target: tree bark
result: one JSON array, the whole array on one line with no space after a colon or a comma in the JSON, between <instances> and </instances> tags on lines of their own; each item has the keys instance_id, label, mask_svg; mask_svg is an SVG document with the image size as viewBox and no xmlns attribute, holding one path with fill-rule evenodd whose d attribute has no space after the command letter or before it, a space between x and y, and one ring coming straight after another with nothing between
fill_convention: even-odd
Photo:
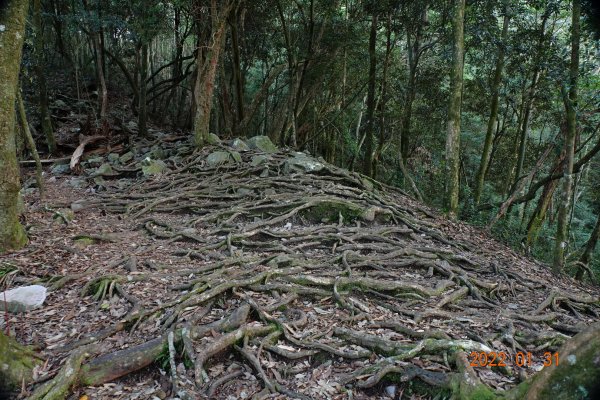
<instances>
[{"instance_id":1,"label":"tree bark","mask_svg":"<svg viewBox=\"0 0 600 400\"><path fill-rule=\"evenodd\" d=\"M107 89L104 70L103 65L103 53L101 37L101 33L97 32L92 32L92 41L96 51L96 62L97 74L100 85L100 113L101 125L104 126L107 122L107 116L108 98Z\"/></svg>"},{"instance_id":2,"label":"tree bark","mask_svg":"<svg viewBox=\"0 0 600 400\"><path fill-rule=\"evenodd\" d=\"M363 168L363 173L368 176L372 176L373 172L373 142L374 120L375 98L376 70L376 46L377 30L378 16L374 13L371 20L371 25L369 41L369 78L367 100L367 116L365 135L365 154Z\"/></svg>"},{"instance_id":3,"label":"tree bark","mask_svg":"<svg viewBox=\"0 0 600 400\"><path fill-rule=\"evenodd\" d=\"M454 0L453 29L453 33L454 43L452 67L450 79L451 80L450 99L448 113L446 147L446 204L448 208L448 213L451 218L455 218L458 212L459 200L459 187L460 183L459 178L460 154L460 130L462 95L464 58L464 22L465 0Z\"/></svg>"},{"instance_id":4,"label":"tree bark","mask_svg":"<svg viewBox=\"0 0 600 400\"><path fill-rule=\"evenodd\" d=\"M592 258L592 254L594 251L600 238L600 212L596 221L595 226L585 246L584 251L582 255L579 260L580 263L586 266L591 262ZM584 270L580 268L575 276L580 281L583 277Z\"/></svg>"},{"instance_id":5,"label":"tree bark","mask_svg":"<svg viewBox=\"0 0 600 400\"><path fill-rule=\"evenodd\" d=\"M33 21L35 33L34 43L35 51L35 72L38 85L39 105L42 130L46 139L48 150L50 154L55 154L57 146L53 130L50 112L48 106L48 99L46 79L44 71L45 58L44 43L44 34L42 25L41 10L41 0L33 0Z\"/></svg>"},{"instance_id":6,"label":"tree bark","mask_svg":"<svg viewBox=\"0 0 600 400\"><path fill-rule=\"evenodd\" d=\"M573 0L572 11L571 38L571 58L569 75L569 89L568 94L563 90L563 95L566 111L567 128L565 142L565 165L561 204L560 204L556 238L554 256L553 270L558 273L561 272L564 266L564 258L568 240L568 216L570 212L573 183L573 178L575 142L577 131L577 122L576 118L577 104L577 88L579 69L580 14L581 12L581 5L580 0Z\"/></svg>"},{"instance_id":7,"label":"tree bark","mask_svg":"<svg viewBox=\"0 0 600 400\"><path fill-rule=\"evenodd\" d=\"M491 158L492 146L494 135L494 129L498 115L499 101L499 89L502 78L503 72L505 52L510 16L508 10L508 6L504 6L504 15L502 32L495 69L491 90L492 94L490 112L482 155L476 179L476 186L474 194L475 205L479 204L485 180L485 175Z\"/></svg>"},{"instance_id":8,"label":"tree bark","mask_svg":"<svg viewBox=\"0 0 600 400\"><path fill-rule=\"evenodd\" d=\"M422 50L422 45L421 47L423 26L428 23L427 14L427 4L424 4L421 13L421 17L417 25L414 40L411 44L411 30L407 28L407 43L408 65L409 73L406 98L402 118L401 127L402 127L400 144L403 161L407 159L409 154L411 135L411 124L413 104L416 96L417 74L419 62Z\"/></svg>"},{"instance_id":9,"label":"tree bark","mask_svg":"<svg viewBox=\"0 0 600 400\"><path fill-rule=\"evenodd\" d=\"M148 43L144 40L141 46L140 75L139 94L138 119L138 129L139 135L143 137L147 136L147 101L146 97L147 91L148 63Z\"/></svg>"},{"instance_id":10,"label":"tree bark","mask_svg":"<svg viewBox=\"0 0 600 400\"><path fill-rule=\"evenodd\" d=\"M36 166L36 181L40 194L40 198L43 198L44 192L43 180L42 176L43 170L40 158L33 138L31 133L27 119L25 108L20 89L17 89L17 104L19 116L19 120L23 134L24 134L27 145L35 162Z\"/></svg>"},{"instance_id":11,"label":"tree bark","mask_svg":"<svg viewBox=\"0 0 600 400\"><path fill-rule=\"evenodd\" d=\"M15 139L15 105L23 43L25 32L25 22L28 6L28 0L12 0L0 10L0 23L4 28L0 33L0 96L0 172L0 224L0 253L24 246L27 240L24 230L19 221L18 208L18 201L20 188L19 175L19 169L16 156Z\"/></svg>"},{"instance_id":12,"label":"tree bark","mask_svg":"<svg viewBox=\"0 0 600 400\"><path fill-rule=\"evenodd\" d=\"M204 44L202 40L197 55L197 76L194 91L195 101L196 105L194 123L194 139L196 146L202 147L206 144L209 132L211 115L212 103L215 84L215 80L220 54L224 44L226 23L229 15L236 1L229 1L221 8L220 13L216 0L211 0L211 28L209 36Z\"/></svg>"}]
</instances>

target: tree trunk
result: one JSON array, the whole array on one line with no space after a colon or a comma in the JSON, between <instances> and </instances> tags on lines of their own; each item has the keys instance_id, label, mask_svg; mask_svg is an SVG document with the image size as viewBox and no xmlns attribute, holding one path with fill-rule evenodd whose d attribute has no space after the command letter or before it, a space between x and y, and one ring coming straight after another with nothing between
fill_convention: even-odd
<instances>
[{"instance_id":1,"label":"tree trunk","mask_svg":"<svg viewBox=\"0 0 600 400\"><path fill-rule=\"evenodd\" d=\"M464 22L465 0L454 0L453 29L454 46L452 67L450 79L451 80L450 99L448 113L446 148L446 203L449 215L452 219L458 214L459 199L459 189L460 143L460 129L462 96L464 52Z\"/></svg>"},{"instance_id":2,"label":"tree trunk","mask_svg":"<svg viewBox=\"0 0 600 400\"><path fill-rule=\"evenodd\" d=\"M375 98L376 70L376 41L378 16L374 13L371 21L371 25L369 41L369 78L367 100L367 121L365 135L365 154L363 168L363 173L368 176L372 176L373 172L373 140L374 120Z\"/></svg>"},{"instance_id":3,"label":"tree trunk","mask_svg":"<svg viewBox=\"0 0 600 400\"><path fill-rule=\"evenodd\" d=\"M413 104L416 96L417 74L418 65L421 54L421 46L423 26L428 25L427 12L427 6L426 3L421 11L421 20L417 26L414 40L411 44L411 32L407 28L407 44L408 64L409 74L406 99L402 116L401 128L402 127L400 144L403 161L407 159L409 154L411 135L411 124Z\"/></svg>"},{"instance_id":4,"label":"tree trunk","mask_svg":"<svg viewBox=\"0 0 600 400\"><path fill-rule=\"evenodd\" d=\"M44 71L45 58L44 43L44 34L42 26L41 11L41 0L33 0L33 21L35 32L35 37L34 41L35 49L35 72L37 80L39 92L39 105L42 129L45 137L48 148L49 154L55 154L57 145L55 139L51 120L51 116L48 107L48 100L46 78Z\"/></svg>"},{"instance_id":5,"label":"tree trunk","mask_svg":"<svg viewBox=\"0 0 600 400\"><path fill-rule=\"evenodd\" d=\"M529 400L562 399L596 399L600 398L600 365L598 361L600 357L600 323L595 323L566 342L564 346L556 353L559 357L558 366L554 363L550 366L544 368L529 381L520 386L527 389L525 394L516 398L525 398Z\"/></svg>"},{"instance_id":6,"label":"tree trunk","mask_svg":"<svg viewBox=\"0 0 600 400\"><path fill-rule=\"evenodd\" d=\"M571 58L569 75L570 75L569 89L568 94L563 90L563 94L566 112L567 127L565 145L565 165L561 204L560 204L555 247L553 268L556 273L561 272L564 266L564 259L568 238L568 216L570 212L572 195L575 141L577 130L576 112L577 110L577 85L579 69L580 14L581 12L581 5L580 0L573 0L572 13L571 38Z\"/></svg>"},{"instance_id":7,"label":"tree trunk","mask_svg":"<svg viewBox=\"0 0 600 400\"><path fill-rule=\"evenodd\" d=\"M600 214L599 212L594 229L591 234L587 242L583 253L579 260L580 263L586 266L588 265L592 259L592 254L594 251L600 238ZM584 270L580 268L575 276L580 281L583 277Z\"/></svg>"},{"instance_id":8,"label":"tree trunk","mask_svg":"<svg viewBox=\"0 0 600 400\"><path fill-rule=\"evenodd\" d=\"M27 119L25 108L20 89L17 89L17 105L21 129L30 152L36 164L36 181L40 194L40 198L43 198L44 193L43 178L42 176L43 170L40 158L33 138L29 126Z\"/></svg>"},{"instance_id":9,"label":"tree trunk","mask_svg":"<svg viewBox=\"0 0 600 400\"><path fill-rule=\"evenodd\" d=\"M232 66L235 84L237 113L234 123L234 131L238 130L237 126L244 118L244 87L241 68L240 51L239 41L238 22L239 17L235 12L231 25L232 53Z\"/></svg>"},{"instance_id":10,"label":"tree trunk","mask_svg":"<svg viewBox=\"0 0 600 400\"><path fill-rule=\"evenodd\" d=\"M147 136L147 101L146 97L147 91L148 65L148 45L147 41L144 41L141 46L140 75L139 94L139 100L138 129L139 135L143 137Z\"/></svg>"},{"instance_id":11,"label":"tree trunk","mask_svg":"<svg viewBox=\"0 0 600 400\"><path fill-rule=\"evenodd\" d=\"M12 0L0 10L0 23L4 28L0 33L0 96L0 171L3 171L0 175L0 253L22 247L27 240L24 230L19 221L18 210L18 201L20 188L19 175L19 169L16 156L15 139L15 100L18 87L19 70L25 33L25 22L28 6L28 0Z\"/></svg>"},{"instance_id":12,"label":"tree trunk","mask_svg":"<svg viewBox=\"0 0 600 400\"><path fill-rule=\"evenodd\" d=\"M524 102L523 113L519 134L517 137L519 141L519 149L517 157L513 186L516 186L523 172L528 135L532 109L539 78L542 68L542 61L546 23L551 13L547 12L543 16L540 28L536 53L536 57L539 61L534 64L532 79L523 101ZM522 219L524 212L524 206L519 207L519 214Z\"/></svg>"},{"instance_id":13,"label":"tree trunk","mask_svg":"<svg viewBox=\"0 0 600 400\"><path fill-rule=\"evenodd\" d=\"M494 134L494 129L498 115L499 101L499 89L502 78L504 63L505 51L508 33L508 29L510 18L507 5L504 8L504 16L502 32L495 69L491 90L492 94L490 112L482 155L476 180L476 186L474 194L475 205L479 204L485 180L485 175L490 161L492 149L492 145Z\"/></svg>"},{"instance_id":14,"label":"tree trunk","mask_svg":"<svg viewBox=\"0 0 600 400\"><path fill-rule=\"evenodd\" d=\"M92 41L95 49L96 55L96 62L97 74L100 86L100 115L101 125L104 126L107 122L107 114L108 98L107 89L104 70L103 65L103 54L101 42L101 33L92 32Z\"/></svg>"},{"instance_id":15,"label":"tree trunk","mask_svg":"<svg viewBox=\"0 0 600 400\"><path fill-rule=\"evenodd\" d=\"M213 93L215 85L215 80L220 54L224 44L226 21L234 5L235 1L228 1L219 12L216 0L212 0L211 5L211 20L212 22L211 31L206 43L201 42L197 57L197 65L198 71L194 91L196 106L194 122L194 139L196 146L201 147L205 145L207 141L209 132L211 115Z\"/></svg>"}]
</instances>

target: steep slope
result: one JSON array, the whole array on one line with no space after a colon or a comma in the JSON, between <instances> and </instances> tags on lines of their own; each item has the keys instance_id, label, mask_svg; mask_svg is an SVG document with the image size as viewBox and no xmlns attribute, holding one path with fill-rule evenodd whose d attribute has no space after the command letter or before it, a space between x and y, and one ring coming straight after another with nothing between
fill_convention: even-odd
<instances>
[{"instance_id":1,"label":"steep slope","mask_svg":"<svg viewBox=\"0 0 600 400\"><path fill-rule=\"evenodd\" d=\"M556 359L559 347L570 337L600 318L599 291L551 274L547 267L517 254L469 225L451 222L397 190L303 154L279 150L254 141L254 151L238 140L231 146L219 145L197 151L178 143L162 145L166 158L163 172L129 184L126 180L105 184L108 190L72 203L76 222L63 234L65 247L86 243L76 267L61 269L61 279L54 278L53 295L80 309L72 324L60 318L60 325L41 318L46 309L19 323L52 339L44 352L57 367L68 354L75 365L83 363L78 382L63 376L51 384L97 385L149 366L145 374L155 374L159 367L168 370L162 392L171 390L181 398L246 398L389 398L401 394L420 393L427 397L439 391L450 393L460 370L492 389L508 390ZM96 398L117 398L135 393L135 384L126 380L116 389L107 386L85 390ZM116 179L150 165L140 157L125 167L116 167L105 178ZM31 249L11 256L16 266L29 256ZM37 247L51 246L40 232ZM47 266L55 262L47 258L39 262Z\"/></svg>"}]
</instances>

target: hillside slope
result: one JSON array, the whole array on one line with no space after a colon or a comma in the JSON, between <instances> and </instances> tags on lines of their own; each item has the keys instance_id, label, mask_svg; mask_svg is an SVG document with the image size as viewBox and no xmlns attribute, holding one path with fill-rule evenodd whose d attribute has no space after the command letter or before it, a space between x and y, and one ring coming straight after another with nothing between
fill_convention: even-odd
<instances>
[{"instance_id":1,"label":"hillside slope","mask_svg":"<svg viewBox=\"0 0 600 400\"><path fill-rule=\"evenodd\" d=\"M164 161L156 161L141 152L131 159L106 158L103 165L78 178L59 176L49 182L49 196L56 204L44 207L33 201L29 218L32 243L27 249L2 258L22 272L14 285L44 278L51 291L46 306L12 321L21 342L40 345L50 362L40 376L52 375L70 354L72 362L83 364L77 383L65 377L50 382L81 387L70 390L96 398L165 398L169 393L180 398L390 398L415 393L427 398L440 390L449 393L455 371L466 371L494 390L508 390L541 369L549 351L551 361L565 340L600 318L600 291L552 274L546 266L521 256L471 226L449 221L399 191L303 154L281 150L256 140L247 145L238 139L232 146L219 144L198 151L180 142L159 144ZM505 359L506 367L490 367L493 358ZM143 170L147 177L131 179ZM117 384L99 385L115 379Z\"/></svg>"}]
</instances>

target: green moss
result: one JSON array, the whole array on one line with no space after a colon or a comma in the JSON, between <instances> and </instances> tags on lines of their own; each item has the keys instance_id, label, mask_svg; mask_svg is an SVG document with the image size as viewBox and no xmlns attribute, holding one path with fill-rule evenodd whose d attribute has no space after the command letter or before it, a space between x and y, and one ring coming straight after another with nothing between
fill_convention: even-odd
<instances>
[{"instance_id":1,"label":"green moss","mask_svg":"<svg viewBox=\"0 0 600 400\"><path fill-rule=\"evenodd\" d=\"M362 217L364 211L360 207L349 202L324 201L302 211L301 215L313 222L329 222L338 221L340 214L346 222L352 222Z\"/></svg>"},{"instance_id":2,"label":"green moss","mask_svg":"<svg viewBox=\"0 0 600 400\"><path fill-rule=\"evenodd\" d=\"M32 352L29 348L20 345L11 338L6 336L0 330L0 392L2 392L19 388L23 381L28 382L32 380L32 371L35 366L41 363L41 360L34 357Z\"/></svg>"},{"instance_id":3,"label":"green moss","mask_svg":"<svg viewBox=\"0 0 600 400\"><path fill-rule=\"evenodd\" d=\"M93 238L87 237L81 237L74 240L74 241L78 248L79 247L87 247L96 243L96 242Z\"/></svg>"}]
</instances>

